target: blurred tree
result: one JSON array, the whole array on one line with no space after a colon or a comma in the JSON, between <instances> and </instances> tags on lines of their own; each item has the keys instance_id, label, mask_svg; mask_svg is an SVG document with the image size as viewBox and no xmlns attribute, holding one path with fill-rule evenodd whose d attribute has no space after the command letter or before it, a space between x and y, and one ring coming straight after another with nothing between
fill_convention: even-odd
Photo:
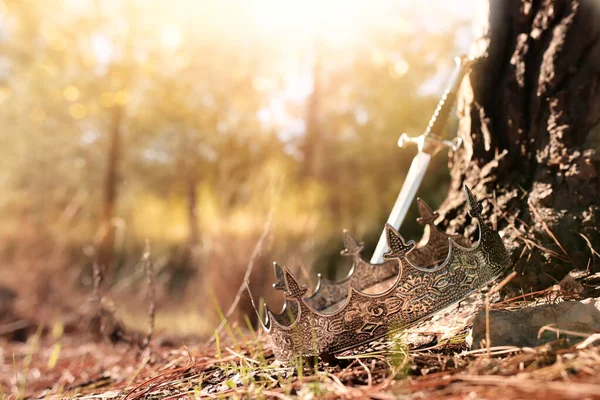
<instances>
[{"instance_id":1,"label":"blurred tree","mask_svg":"<svg viewBox=\"0 0 600 400\"><path fill-rule=\"evenodd\" d=\"M309 262L318 255L317 265L335 266L342 228L348 228L373 245L402 183L411 156L399 152L395 145L400 132L420 133L434 108L440 82L447 75L458 46L454 32L466 22L460 19L450 24L424 24L430 8L393 4L371 24L359 25L349 40L334 41L338 31L328 32L325 23L321 39L309 34L264 32L258 3L239 1L234 8L212 0L198 2L180 1L61 0L57 2L0 0L0 125L0 183L3 194L0 205L6 218L2 233L22 245L24 253L35 247L42 254L58 247L73 259L55 264L80 266L94 244L99 262L111 269L114 282L122 278L122 266L136 264L143 240L150 237L155 254L175 258L172 254L207 255L193 260L194 270L218 269L219 274L235 249L250 247L264 223L275 181L282 191L276 205L273 251L298 262ZM441 168L419 195L431 200L444 197L444 172ZM237 254L231 270L244 268L248 254ZM329 19L343 18L346 10L337 10ZM165 262L165 270L188 262ZM408 223L406 231L421 233Z\"/></svg>"},{"instance_id":2,"label":"blurred tree","mask_svg":"<svg viewBox=\"0 0 600 400\"><path fill-rule=\"evenodd\" d=\"M166 192L178 191L186 200L188 235L187 246L193 259L200 241L198 202L198 189L200 184L207 184L220 192L222 212L227 213L243 196L245 177L256 167L256 147L261 145L261 134L257 118L260 100L252 85L256 70L256 59L249 58L252 52L224 46L198 46L195 51L199 54L211 53L211 57L189 59L187 55L180 52L173 53L173 59L183 59L180 65L174 65L164 69L154 68L146 78L150 83L141 94L143 98L139 106L145 110L135 118L135 141L130 144L145 150L137 160L144 176L154 175L156 179L148 181L148 189ZM259 146L258 152L262 156L267 157ZM233 72L222 66L232 66ZM200 75L211 79L198 79Z\"/></svg>"},{"instance_id":3,"label":"blurred tree","mask_svg":"<svg viewBox=\"0 0 600 400\"><path fill-rule=\"evenodd\" d=\"M305 177L318 177L322 171L321 165L324 155L322 152L323 133L321 130L321 115L320 104L323 88L322 53L322 49L317 41L315 41L314 50L314 58L312 72L312 90L306 101L305 133L300 146L303 158L302 163Z\"/></svg>"}]
</instances>

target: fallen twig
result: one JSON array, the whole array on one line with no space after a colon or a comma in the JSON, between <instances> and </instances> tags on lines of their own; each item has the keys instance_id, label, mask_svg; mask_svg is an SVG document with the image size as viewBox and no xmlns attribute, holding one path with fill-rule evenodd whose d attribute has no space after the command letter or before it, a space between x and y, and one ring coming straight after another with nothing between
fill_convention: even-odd
<instances>
[{"instance_id":1,"label":"fallen twig","mask_svg":"<svg viewBox=\"0 0 600 400\"><path fill-rule=\"evenodd\" d=\"M583 234L579 232L577 232L585 241L593 256L594 255L600 257L600 253L594 249L594 248L590 240Z\"/></svg>"},{"instance_id":2,"label":"fallen twig","mask_svg":"<svg viewBox=\"0 0 600 400\"><path fill-rule=\"evenodd\" d=\"M562 251L568 259L572 262L572 258L559 241L552 231L551 231L546 223L533 204L530 198L528 204L538 222L540 222L544 230L554 241L557 245Z\"/></svg>"},{"instance_id":3,"label":"fallen twig","mask_svg":"<svg viewBox=\"0 0 600 400\"><path fill-rule=\"evenodd\" d=\"M588 337L582 342L575 347L580 350L585 348L589 346L591 344L595 342L600 340L600 333L594 333Z\"/></svg>"},{"instance_id":4,"label":"fallen twig","mask_svg":"<svg viewBox=\"0 0 600 400\"><path fill-rule=\"evenodd\" d=\"M594 384L571 382L543 382L500 376L458 375L452 378L457 381L462 381L488 385L511 386L524 390L538 393L548 391L560 392L573 397L585 395L592 395L596 396L600 391L600 385Z\"/></svg>"},{"instance_id":5,"label":"fallen twig","mask_svg":"<svg viewBox=\"0 0 600 400\"><path fill-rule=\"evenodd\" d=\"M557 335L564 334L579 337L586 338L586 339L595 334L589 333L573 331L560 328L554 324L549 324L541 327L538 332L537 336L539 340L542 334L546 331L557 333Z\"/></svg>"},{"instance_id":6,"label":"fallen twig","mask_svg":"<svg viewBox=\"0 0 600 400\"><path fill-rule=\"evenodd\" d=\"M0 336L2 336L25 328L29 326L29 322L25 320L19 320L0 326Z\"/></svg>"}]
</instances>

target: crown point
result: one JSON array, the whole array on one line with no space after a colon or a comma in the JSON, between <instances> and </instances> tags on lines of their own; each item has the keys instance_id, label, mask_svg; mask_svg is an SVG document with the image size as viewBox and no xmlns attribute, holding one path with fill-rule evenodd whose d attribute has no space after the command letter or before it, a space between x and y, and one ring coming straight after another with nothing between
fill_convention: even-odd
<instances>
[{"instance_id":1,"label":"crown point","mask_svg":"<svg viewBox=\"0 0 600 400\"><path fill-rule=\"evenodd\" d=\"M285 284L286 292L286 296L293 298L300 299L306 296L308 292L308 288L304 285L300 285L289 269L287 267L283 267L283 272Z\"/></svg>"},{"instance_id":2,"label":"crown point","mask_svg":"<svg viewBox=\"0 0 600 400\"><path fill-rule=\"evenodd\" d=\"M480 218L482 213L482 202L477 200L477 199L473 194L468 186L465 183L464 188L465 194L470 207L469 214L472 217L476 218Z\"/></svg>"},{"instance_id":3,"label":"crown point","mask_svg":"<svg viewBox=\"0 0 600 400\"><path fill-rule=\"evenodd\" d=\"M278 265L277 262L273 262L274 274L277 282L273 284L273 288L277 290L285 290L285 281L284 272L281 266Z\"/></svg>"},{"instance_id":4,"label":"crown point","mask_svg":"<svg viewBox=\"0 0 600 400\"><path fill-rule=\"evenodd\" d=\"M271 327L272 313L265 302L262 305L262 314L257 311L256 311L259 317L259 321L263 327L263 329L270 330Z\"/></svg>"},{"instance_id":5,"label":"crown point","mask_svg":"<svg viewBox=\"0 0 600 400\"><path fill-rule=\"evenodd\" d=\"M358 255L362 251L364 247L364 243L362 242L359 243L347 230L344 230L344 241L345 249L341 250L341 255L347 256L350 255Z\"/></svg>"},{"instance_id":6,"label":"crown point","mask_svg":"<svg viewBox=\"0 0 600 400\"><path fill-rule=\"evenodd\" d=\"M387 243L390 250L383 255L384 260L399 259L404 259L409 252L413 250L415 246L415 242L411 240L412 241L405 242L404 238L402 237L394 227L387 223L385 226Z\"/></svg>"},{"instance_id":7,"label":"crown point","mask_svg":"<svg viewBox=\"0 0 600 400\"><path fill-rule=\"evenodd\" d=\"M422 225L433 225L435 220L438 218L439 214L431 209L425 201L420 198L417 198L417 203L419 211L420 217L416 219L418 223Z\"/></svg>"}]
</instances>

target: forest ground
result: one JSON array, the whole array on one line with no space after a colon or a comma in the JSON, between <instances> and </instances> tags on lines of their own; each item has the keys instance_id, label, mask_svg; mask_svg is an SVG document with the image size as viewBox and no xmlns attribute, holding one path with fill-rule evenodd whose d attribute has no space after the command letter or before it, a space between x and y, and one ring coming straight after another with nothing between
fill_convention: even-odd
<instances>
[{"instance_id":1,"label":"forest ground","mask_svg":"<svg viewBox=\"0 0 600 400\"><path fill-rule=\"evenodd\" d=\"M255 332L234 323L225 327L214 343L208 345L198 338L168 338L157 331L147 347L139 340L117 340L113 343L106 339L96 339L86 330L65 330L62 325L37 329L25 342L9 341L7 334L1 338L0 399L35 398L122 399L238 398L319 398L512 399L533 398L556 399L587 399L600 398L600 341L596 335L579 343L562 337L535 348L500 346L471 350L466 343L468 328L459 329L423 346L405 344L406 335L398 335L396 339L377 349L372 348L359 357L352 356L327 363L298 363L286 366L275 361L262 332ZM492 309L516 309L537 304L567 300L564 292L556 287L491 304ZM417 335L427 336L432 333L421 330ZM448 314L457 317L457 313L453 311ZM596 285L588 285L596 292Z\"/></svg>"}]
</instances>

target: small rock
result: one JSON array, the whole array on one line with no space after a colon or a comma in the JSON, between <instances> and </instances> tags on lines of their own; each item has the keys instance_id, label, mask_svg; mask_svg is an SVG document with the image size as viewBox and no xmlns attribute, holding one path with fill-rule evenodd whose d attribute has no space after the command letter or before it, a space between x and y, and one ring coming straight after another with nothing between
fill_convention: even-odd
<instances>
[{"instance_id":1,"label":"small rock","mask_svg":"<svg viewBox=\"0 0 600 400\"><path fill-rule=\"evenodd\" d=\"M557 333L549 331L545 331L538 340L538 331L547 324L559 329L574 331L582 333L592 333L600 327L600 298L580 301L573 301L529 307L514 311L490 310L490 341L492 346L504 346L535 347L547 342L557 339ZM476 316L473 323L472 336L472 343L475 348L481 347L486 335L486 319L485 310L481 310ZM568 337L575 341L580 341L584 338L561 334L561 337Z\"/></svg>"},{"instance_id":2,"label":"small rock","mask_svg":"<svg viewBox=\"0 0 600 400\"><path fill-rule=\"evenodd\" d=\"M0 319L3 319L4 315L10 313L12 310L14 302L17 296L16 292L10 288L2 286L0 286Z\"/></svg>"},{"instance_id":3,"label":"small rock","mask_svg":"<svg viewBox=\"0 0 600 400\"><path fill-rule=\"evenodd\" d=\"M430 319L426 319L408 330L407 343L413 348L417 348L435 344L436 340L438 343L452 338L464 331L470 324L476 311L484 306L485 302L485 294L479 292L468 297L460 302L440 311Z\"/></svg>"},{"instance_id":4,"label":"small rock","mask_svg":"<svg viewBox=\"0 0 600 400\"><path fill-rule=\"evenodd\" d=\"M582 295L585 291L585 289L581 283L576 280L570 275L566 275L560 282L560 288L564 291L572 293Z\"/></svg>"}]
</instances>

